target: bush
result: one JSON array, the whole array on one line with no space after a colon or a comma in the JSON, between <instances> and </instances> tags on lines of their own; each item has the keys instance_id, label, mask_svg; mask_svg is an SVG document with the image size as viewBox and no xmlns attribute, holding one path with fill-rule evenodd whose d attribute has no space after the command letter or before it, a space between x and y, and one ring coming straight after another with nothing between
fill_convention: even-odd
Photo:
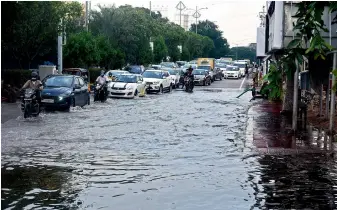
<instances>
[{"instance_id":1,"label":"bush","mask_svg":"<svg viewBox=\"0 0 337 210\"><path fill-rule=\"evenodd\" d=\"M2 70L2 80L4 80L4 84L9 84L12 86L19 88L21 88L27 80L29 80L31 76L31 72L30 70L18 69L11 69L9 70Z\"/></svg>"},{"instance_id":2,"label":"bush","mask_svg":"<svg viewBox=\"0 0 337 210\"><path fill-rule=\"evenodd\" d=\"M106 70L102 68L89 68L88 71L89 69L90 77L90 83L95 83L95 81L100 74L101 70Z\"/></svg>"}]
</instances>

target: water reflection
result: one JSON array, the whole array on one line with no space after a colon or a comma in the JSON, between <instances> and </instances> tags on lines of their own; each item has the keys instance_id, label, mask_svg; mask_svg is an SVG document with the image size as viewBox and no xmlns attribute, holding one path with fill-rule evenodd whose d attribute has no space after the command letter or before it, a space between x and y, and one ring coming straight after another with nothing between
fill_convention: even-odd
<instances>
[{"instance_id":1,"label":"water reflection","mask_svg":"<svg viewBox=\"0 0 337 210\"><path fill-rule=\"evenodd\" d=\"M69 182L72 178L71 170L67 170L57 167L52 167L38 166L32 167L12 166L8 166L2 166L1 173L2 178L1 181L1 185L2 209L23 209L25 208L30 209L38 207L60 209L70 209L69 203L73 203L76 196L76 190L71 186Z\"/></svg>"}]
</instances>

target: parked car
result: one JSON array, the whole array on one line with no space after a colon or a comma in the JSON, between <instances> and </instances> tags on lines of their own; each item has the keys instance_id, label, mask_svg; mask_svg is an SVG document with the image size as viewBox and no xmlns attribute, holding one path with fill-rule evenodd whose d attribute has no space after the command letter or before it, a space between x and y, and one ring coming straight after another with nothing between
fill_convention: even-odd
<instances>
[{"instance_id":1,"label":"parked car","mask_svg":"<svg viewBox=\"0 0 337 210\"><path fill-rule=\"evenodd\" d=\"M241 73L240 69L236 66L231 66L227 65L226 70L224 74L225 74L225 78L227 79L230 78L234 78L238 79L241 78Z\"/></svg>"},{"instance_id":2,"label":"parked car","mask_svg":"<svg viewBox=\"0 0 337 210\"><path fill-rule=\"evenodd\" d=\"M226 64L224 63L218 62L220 63L216 63L215 66L215 68L221 69L220 70L222 77L224 77L224 72L226 69Z\"/></svg>"},{"instance_id":3,"label":"parked car","mask_svg":"<svg viewBox=\"0 0 337 210\"><path fill-rule=\"evenodd\" d=\"M90 97L88 87L84 81L82 77L74 75L49 75L42 81L44 86L43 90L41 94L41 103L47 108L70 109L70 107L90 105Z\"/></svg>"},{"instance_id":4,"label":"parked car","mask_svg":"<svg viewBox=\"0 0 337 210\"><path fill-rule=\"evenodd\" d=\"M211 85L211 76L210 76L208 71L203 69L194 69L192 73L194 76L194 81L195 85L201 85L205 86L207 85Z\"/></svg>"},{"instance_id":5,"label":"parked car","mask_svg":"<svg viewBox=\"0 0 337 210\"><path fill-rule=\"evenodd\" d=\"M181 73L181 70L177 69L168 69L167 71L169 72L171 80L171 84L173 88L175 88L179 86L179 81Z\"/></svg>"},{"instance_id":6,"label":"parked car","mask_svg":"<svg viewBox=\"0 0 337 210\"><path fill-rule=\"evenodd\" d=\"M217 70L215 73L210 65L201 65L196 68L198 69L203 69L208 71L211 77L211 82L213 82L217 79L216 78L220 77L219 76L218 77L219 73Z\"/></svg>"},{"instance_id":7,"label":"parked car","mask_svg":"<svg viewBox=\"0 0 337 210\"><path fill-rule=\"evenodd\" d=\"M108 95L109 97L122 98L133 98L143 91L145 88L145 83L143 79L142 75L138 74L120 74L116 80L117 81L111 82L108 86Z\"/></svg>"},{"instance_id":8,"label":"parked car","mask_svg":"<svg viewBox=\"0 0 337 210\"><path fill-rule=\"evenodd\" d=\"M178 68L178 66L173 62L163 62L159 65L161 65L161 67L172 68Z\"/></svg>"},{"instance_id":9,"label":"parked car","mask_svg":"<svg viewBox=\"0 0 337 210\"><path fill-rule=\"evenodd\" d=\"M167 71L161 70L148 70L144 72L142 76L147 85L146 90L148 92L153 92L162 93L165 91L166 91L170 92L172 88L171 83L171 78L169 78L169 74Z\"/></svg>"},{"instance_id":10,"label":"parked car","mask_svg":"<svg viewBox=\"0 0 337 210\"><path fill-rule=\"evenodd\" d=\"M176 65L177 64L179 68L183 66L188 62L185 61L176 61Z\"/></svg>"}]
</instances>

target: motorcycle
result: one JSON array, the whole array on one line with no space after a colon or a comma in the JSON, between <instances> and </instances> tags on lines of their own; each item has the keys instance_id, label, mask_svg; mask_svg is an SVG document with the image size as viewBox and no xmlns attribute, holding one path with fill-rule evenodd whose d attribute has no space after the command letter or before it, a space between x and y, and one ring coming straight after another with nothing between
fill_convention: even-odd
<instances>
[{"instance_id":1,"label":"motorcycle","mask_svg":"<svg viewBox=\"0 0 337 210\"><path fill-rule=\"evenodd\" d=\"M191 78L189 77L185 77L185 81L183 82L185 82L185 86L183 87L185 87L185 91L188 92L192 92L193 90L193 82Z\"/></svg>"},{"instance_id":2,"label":"motorcycle","mask_svg":"<svg viewBox=\"0 0 337 210\"><path fill-rule=\"evenodd\" d=\"M40 111L40 104L37 99L37 90L33 89L26 89L22 95L21 96L21 109L24 114L24 118L25 118L32 117L30 116L36 117L39 115Z\"/></svg>"},{"instance_id":3,"label":"motorcycle","mask_svg":"<svg viewBox=\"0 0 337 210\"><path fill-rule=\"evenodd\" d=\"M107 99L107 91L106 89L107 85L105 85L109 82L106 82L106 83L102 85L100 84L96 84L95 91L94 102L97 101L105 102Z\"/></svg>"}]
</instances>

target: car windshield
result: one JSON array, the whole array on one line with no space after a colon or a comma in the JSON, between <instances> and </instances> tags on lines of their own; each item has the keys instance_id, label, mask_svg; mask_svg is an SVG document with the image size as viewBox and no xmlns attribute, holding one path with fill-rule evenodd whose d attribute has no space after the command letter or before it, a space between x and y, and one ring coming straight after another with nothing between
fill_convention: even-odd
<instances>
[{"instance_id":1,"label":"car windshield","mask_svg":"<svg viewBox=\"0 0 337 210\"><path fill-rule=\"evenodd\" d=\"M117 82L132 83L136 83L137 81L137 77L133 75L119 75L119 76L116 81Z\"/></svg>"},{"instance_id":2,"label":"car windshield","mask_svg":"<svg viewBox=\"0 0 337 210\"><path fill-rule=\"evenodd\" d=\"M131 73L140 74L141 74L142 71L140 66L129 66L125 68L125 70Z\"/></svg>"},{"instance_id":3,"label":"car windshield","mask_svg":"<svg viewBox=\"0 0 337 210\"><path fill-rule=\"evenodd\" d=\"M162 64L161 62L161 66L173 68L175 67L174 63L167 62L163 62Z\"/></svg>"},{"instance_id":4,"label":"car windshield","mask_svg":"<svg viewBox=\"0 0 337 210\"><path fill-rule=\"evenodd\" d=\"M209 66L198 66L198 69L202 69L209 70L212 68Z\"/></svg>"},{"instance_id":5,"label":"car windshield","mask_svg":"<svg viewBox=\"0 0 337 210\"><path fill-rule=\"evenodd\" d=\"M125 71L110 71L106 73L106 77L107 75L108 77L110 72L113 76L121 75L119 74L128 73Z\"/></svg>"},{"instance_id":6,"label":"car windshield","mask_svg":"<svg viewBox=\"0 0 337 210\"><path fill-rule=\"evenodd\" d=\"M205 70L201 70L198 69L194 70L193 70L192 74L197 75L204 75L205 74Z\"/></svg>"},{"instance_id":7,"label":"car windshield","mask_svg":"<svg viewBox=\"0 0 337 210\"><path fill-rule=\"evenodd\" d=\"M226 67L226 64L220 63L218 63L218 65L217 63L215 67L222 68Z\"/></svg>"},{"instance_id":8,"label":"car windshield","mask_svg":"<svg viewBox=\"0 0 337 210\"><path fill-rule=\"evenodd\" d=\"M73 82L73 77L67 76L55 76L50 78L49 78L45 81L44 85L50 87L71 87Z\"/></svg>"},{"instance_id":9,"label":"car windshield","mask_svg":"<svg viewBox=\"0 0 337 210\"><path fill-rule=\"evenodd\" d=\"M240 68L245 68L246 64L235 63L234 66L236 66Z\"/></svg>"},{"instance_id":10,"label":"car windshield","mask_svg":"<svg viewBox=\"0 0 337 210\"><path fill-rule=\"evenodd\" d=\"M226 70L229 71L238 71L238 68L232 67L227 67Z\"/></svg>"},{"instance_id":11,"label":"car windshield","mask_svg":"<svg viewBox=\"0 0 337 210\"><path fill-rule=\"evenodd\" d=\"M142 76L145 78L155 78L162 79L162 73L158 71L145 71Z\"/></svg>"},{"instance_id":12,"label":"car windshield","mask_svg":"<svg viewBox=\"0 0 337 210\"><path fill-rule=\"evenodd\" d=\"M178 72L179 71L171 70L167 70L170 74L171 75L176 75Z\"/></svg>"}]
</instances>

